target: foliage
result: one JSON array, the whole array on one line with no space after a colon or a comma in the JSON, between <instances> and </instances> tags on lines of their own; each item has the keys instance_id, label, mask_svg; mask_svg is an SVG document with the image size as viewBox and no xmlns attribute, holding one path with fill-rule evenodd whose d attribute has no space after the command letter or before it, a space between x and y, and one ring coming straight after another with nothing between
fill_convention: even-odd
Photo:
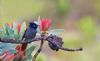
<instances>
[{"instance_id":1,"label":"foliage","mask_svg":"<svg viewBox=\"0 0 100 61\"><path fill-rule=\"evenodd\" d=\"M20 40L21 40L22 37L25 31L26 27L26 23L24 21L21 26L18 27L18 24L15 22L12 23L14 24L5 24L3 25L3 29L0 29L0 38L15 39ZM19 30L19 28L20 28L20 29Z\"/></svg>"},{"instance_id":2,"label":"foliage","mask_svg":"<svg viewBox=\"0 0 100 61\"><path fill-rule=\"evenodd\" d=\"M44 41L44 40L48 41L48 44L51 49L55 51L59 51L59 49L66 51L82 51L82 48L75 49L65 48L61 45L63 45L62 37L60 37L61 33L65 30L61 29L57 29L51 30L48 29L51 27L51 20L49 19L43 19L41 20L39 16L38 21L39 22L33 22L36 23L38 25L40 25L38 30L40 30L40 32L37 32L41 34L39 36L41 37L38 37L38 40L41 40L41 44L40 47L34 56L32 56L32 52L33 52L36 46L33 46L33 45L29 47L28 46L29 43L28 42L24 43L21 43L22 42L26 41L23 39L22 39L24 34L26 30L26 24L24 21L22 24L15 22L14 22L11 24L8 23L4 24L3 28L0 30L1 35L0 36L0 40L4 41L4 39L7 40L9 39L10 41L6 42L8 41L5 42L10 43L5 45L5 43L1 43L1 48L0 52L1 52L1 60L17 61L32 61L30 60L34 61L37 57L38 55L41 51ZM16 41L14 42L15 44L17 40L18 42L19 40L20 44L22 45L14 45L12 44L11 43L11 41ZM45 60L40 58L39 58L38 60ZM4 57L2 57L3 55L7 55ZM30 38L29 40L25 39L28 41L30 41ZM35 38L34 38L35 40L37 39ZM34 40L32 39L31 39L32 41ZM5 52L8 51L7 53ZM10 59L11 58L13 59Z\"/></svg>"},{"instance_id":3,"label":"foliage","mask_svg":"<svg viewBox=\"0 0 100 61\"><path fill-rule=\"evenodd\" d=\"M32 52L34 51L35 47L36 46L32 46L28 48L27 51L27 61L31 61L32 57Z\"/></svg>"}]
</instances>

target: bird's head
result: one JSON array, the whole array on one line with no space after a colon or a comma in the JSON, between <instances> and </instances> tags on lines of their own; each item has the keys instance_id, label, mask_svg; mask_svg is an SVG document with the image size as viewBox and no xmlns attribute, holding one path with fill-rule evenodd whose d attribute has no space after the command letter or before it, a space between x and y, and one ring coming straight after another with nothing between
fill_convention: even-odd
<instances>
[{"instance_id":1,"label":"bird's head","mask_svg":"<svg viewBox=\"0 0 100 61\"><path fill-rule=\"evenodd\" d=\"M36 29L38 28L38 24L34 23L35 22L30 22L29 27Z\"/></svg>"}]
</instances>

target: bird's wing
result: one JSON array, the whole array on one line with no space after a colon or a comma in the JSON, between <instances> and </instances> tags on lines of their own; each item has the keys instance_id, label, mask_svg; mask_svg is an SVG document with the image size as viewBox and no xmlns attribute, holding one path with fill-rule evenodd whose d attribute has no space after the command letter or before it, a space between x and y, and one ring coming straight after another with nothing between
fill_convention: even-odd
<instances>
[{"instance_id":1,"label":"bird's wing","mask_svg":"<svg viewBox=\"0 0 100 61\"><path fill-rule=\"evenodd\" d=\"M25 36L27 29L26 29L22 38L22 41L25 37Z\"/></svg>"}]
</instances>

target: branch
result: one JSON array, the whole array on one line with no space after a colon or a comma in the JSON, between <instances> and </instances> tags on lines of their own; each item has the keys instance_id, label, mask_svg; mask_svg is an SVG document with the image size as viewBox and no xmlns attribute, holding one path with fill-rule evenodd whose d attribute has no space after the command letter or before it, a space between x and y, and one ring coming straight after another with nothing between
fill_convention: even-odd
<instances>
[{"instance_id":1,"label":"branch","mask_svg":"<svg viewBox=\"0 0 100 61\"><path fill-rule=\"evenodd\" d=\"M84 49L82 48L71 49L69 48L65 48L62 46L63 44L62 38L60 37L55 36L51 35L50 37L49 35L47 39L49 43L49 47L53 50L59 51L59 49L66 51L72 51L70 52L75 51L82 51Z\"/></svg>"},{"instance_id":2,"label":"branch","mask_svg":"<svg viewBox=\"0 0 100 61\"><path fill-rule=\"evenodd\" d=\"M73 51L71 52L78 51L82 51L84 49L82 48L73 49L60 47L58 48L65 51L71 51L69 52Z\"/></svg>"},{"instance_id":3,"label":"branch","mask_svg":"<svg viewBox=\"0 0 100 61\"><path fill-rule=\"evenodd\" d=\"M47 40L47 37L46 39L42 39L45 38L45 33L43 33L42 32L41 37L44 37L41 39L41 43L39 48L35 55L33 56L32 61L36 61L36 59L39 54L42 50L44 42L44 40Z\"/></svg>"},{"instance_id":4,"label":"branch","mask_svg":"<svg viewBox=\"0 0 100 61\"><path fill-rule=\"evenodd\" d=\"M31 40L26 41L28 40L21 41L23 40L18 40L14 39L16 40L12 39L5 39L7 38L3 39L0 38L0 42L7 43L21 44L25 43L29 43L37 41L45 40L49 42L51 45L52 43L51 49L57 50L58 52L59 49L67 51L82 51L83 49L82 48L74 49L64 48L62 47L63 41L62 43L62 38L52 35L47 36L41 37L42 36L35 38L34 38ZM56 41L57 41L57 42L56 43Z\"/></svg>"},{"instance_id":5,"label":"branch","mask_svg":"<svg viewBox=\"0 0 100 61\"><path fill-rule=\"evenodd\" d=\"M42 39L46 40L47 37L36 37L38 38L34 38L31 40L27 40L29 41L23 40L25 41L14 39L9 39L3 38L5 39L0 38L0 42L7 43L11 43L18 44L29 43L37 41L40 41Z\"/></svg>"}]
</instances>

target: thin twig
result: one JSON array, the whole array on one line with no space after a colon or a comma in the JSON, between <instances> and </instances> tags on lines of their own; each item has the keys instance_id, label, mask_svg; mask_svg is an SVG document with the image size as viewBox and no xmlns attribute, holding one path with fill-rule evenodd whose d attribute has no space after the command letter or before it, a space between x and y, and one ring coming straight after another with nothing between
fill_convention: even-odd
<instances>
[{"instance_id":1,"label":"thin twig","mask_svg":"<svg viewBox=\"0 0 100 61\"><path fill-rule=\"evenodd\" d=\"M44 42L45 41L41 40L41 44L40 47L34 56L32 60L32 61L36 61L36 59L39 53L41 52Z\"/></svg>"},{"instance_id":2,"label":"thin twig","mask_svg":"<svg viewBox=\"0 0 100 61\"><path fill-rule=\"evenodd\" d=\"M84 49L80 48L74 49L67 48L59 47L59 49L66 51L72 51L70 52L78 51L82 51Z\"/></svg>"},{"instance_id":3,"label":"thin twig","mask_svg":"<svg viewBox=\"0 0 100 61\"><path fill-rule=\"evenodd\" d=\"M36 61L37 56L38 56L41 51L43 47L44 41L43 37L44 38L44 36L45 36L43 32L41 36L42 38L43 36L42 40L41 38L41 43L39 48L35 55L33 56L32 61Z\"/></svg>"},{"instance_id":4,"label":"thin twig","mask_svg":"<svg viewBox=\"0 0 100 61\"><path fill-rule=\"evenodd\" d=\"M60 46L55 44L57 47L62 50L67 51L73 52L76 51L82 51L83 49L84 48L79 48L73 49L61 47ZM47 41L50 42L52 44L54 44L54 43L49 40Z\"/></svg>"}]
</instances>

